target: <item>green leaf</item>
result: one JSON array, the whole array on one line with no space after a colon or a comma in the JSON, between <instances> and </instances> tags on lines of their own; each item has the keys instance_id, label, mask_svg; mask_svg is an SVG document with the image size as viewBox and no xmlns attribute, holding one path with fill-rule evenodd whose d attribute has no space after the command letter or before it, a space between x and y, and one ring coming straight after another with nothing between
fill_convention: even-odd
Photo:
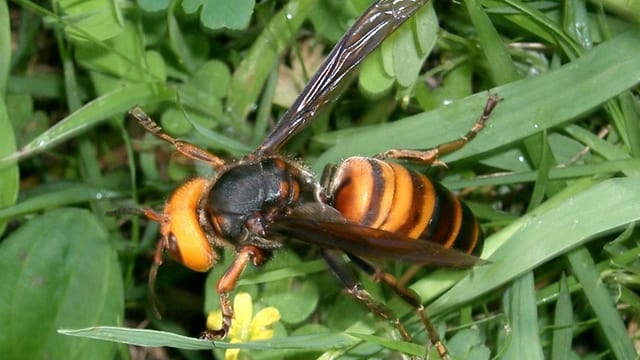
<instances>
[{"instance_id":1,"label":"green leaf","mask_svg":"<svg viewBox=\"0 0 640 360\"><path fill-rule=\"evenodd\" d=\"M179 109L171 107L162 113L160 120L160 124L163 130L168 133L175 137L180 137L185 135L189 133L193 128L187 119L185 119L184 115Z\"/></svg>"},{"instance_id":2,"label":"green leaf","mask_svg":"<svg viewBox=\"0 0 640 360\"><path fill-rule=\"evenodd\" d=\"M313 263L300 261L299 257L291 251L282 249L278 254L278 263L270 262L251 275L240 280L240 285L263 283L261 301L276 308L280 311L282 321L289 324L297 324L308 318L317 306L319 298L319 292L315 283L305 278L301 279L296 277L296 272L313 269L318 270L320 265L326 270L326 265L322 262ZM298 273L298 277L304 274Z\"/></svg>"},{"instance_id":3,"label":"green leaf","mask_svg":"<svg viewBox=\"0 0 640 360\"><path fill-rule=\"evenodd\" d=\"M427 86L427 84L418 82L415 88L415 96L421 108L425 111L433 109L438 107L442 104L450 103L454 99L461 99L470 95L473 91L473 67L471 62L463 61L459 64L454 66L446 72L439 87L432 89Z\"/></svg>"},{"instance_id":4,"label":"green leaf","mask_svg":"<svg viewBox=\"0 0 640 360\"><path fill-rule=\"evenodd\" d=\"M383 63L382 52L378 49L365 59L360 66L360 71L358 79L360 89L369 96L374 97L387 91L392 87L395 82L395 78L386 71Z\"/></svg>"},{"instance_id":5,"label":"green leaf","mask_svg":"<svg viewBox=\"0 0 640 360\"><path fill-rule=\"evenodd\" d=\"M65 32L69 39L81 42L90 41L101 41L112 38L119 34L123 28L123 20L120 12L119 3L107 0L86 0L82 1L70 0L61 0L57 2L63 15L64 27Z\"/></svg>"},{"instance_id":6,"label":"green leaf","mask_svg":"<svg viewBox=\"0 0 640 360\"><path fill-rule=\"evenodd\" d=\"M3 357L9 359L25 358L78 359L112 359L117 348L110 343L66 338L56 333L56 329L102 325L117 325L122 321L124 313L121 273L116 254L109 243L106 231L97 221L95 217L86 211L74 209L59 209L34 218L0 243L0 321L4 329L0 334L0 351Z\"/></svg>"},{"instance_id":7,"label":"green leaf","mask_svg":"<svg viewBox=\"0 0 640 360\"><path fill-rule=\"evenodd\" d=\"M164 81L166 76L164 61L156 51L145 52L141 35L133 23L127 23L124 31L115 38L105 44L88 43L78 47L76 51L76 58L79 64L100 74L113 76L113 85L106 87L97 85L101 94L112 90L126 80L135 83L142 81Z\"/></svg>"},{"instance_id":8,"label":"green leaf","mask_svg":"<svg viewBox=\"0 0 640 360\"><path fill-rule=\"evenodd\" d=\"M411 88L416 81L426 58L435 44L437 38L438 22L431 2L422 8L410 19L385 40L382 45L363 61L360 71L359 80L359 87L371 96L376 96L388 90L396 80L401 87Z\"/></svg>"},{"instance_id":9,"label":"green leaf","mask_svg":"<svg viewBox=\"0 0 640 360\"><path fill-rule=\"evenodd\" d=\"M16 201L18 196L20 179L18 163L13 163L4 168L0 168L0 189L3 189L0 193L0 208L5 208L13 205ZM4 101L4 97L0 97L0 157L8 155L16 151L16 145L13 127L9 120L6 106ZM0 220L0 234L4 232L6 224L6 220Z\"/></svg>"},{"instance_id":10,"label":"green leaf","mask_svg":"<svg viewBox=\"0 0 640 360\"><path fill-rule=\"evenodd\" d=\"M416 81L426 59L436 42L438 31L438 21L433 7L433 3L429 2L419 10L404 25L411 31L397 31L391 36L395 38L393 42L393 67L398 83L401 87L408 88L412 87ZM382 49L386 49L383 44Z\"/></svg>"},{"instance_id":11,"label":"green leaf","mask_svg":"<svg viewBox=\"0 0 640 360\"><path fill-rule=\"evenodd\" d=\"M34 110L34 98L28 93L17 93L19 94L9 93L6 97L6 110L8 114L9 120L14 130L12 131L19 133L24 132L28 132L26 128L32 128L37 126L33 126L33 117L35 117ZM24 141L25 134L20 140Z\"/></svg>"},{"instance_id":12,"label":"green leaf","mask_svg":"<svg viewBox=\"0 0 640 360\"><path fill-rule=\"evenodd\" d=\"M138 5L144 10L148 12L153 12L167 9L171 2L171 0L137 0Z\"/></svg>"},{"instance_id":13,"label":"green leaf","mask_svg":"<svg viewBox=\"0 0 640 360\"><path fill-rule=\"evenodd\" d=\"M366 8L366 4L361 8L356 5L354 1L334 0L325 0L318 2L317 6L314 6L312 10L309 14L309 19L318 35L331 41L336 42L343 36L348 24L350 20L355 18Z\"/></svg>"},{"instance_id":14,"label":"green leaf","mask_svg":"<svg viewBox=\"0 0 640 360\"><path fill-rule=\"evenodd\" d=\"M312 261L298 262L294 264L287 262L283 264L281 255L276 266L269 266L273 263L269 263L261 271L248 276L244 276L238 283L238 286L262 283L285 279L289 279L293 277L306 275L327 270L327 263L322 259Z\"/></svg>"},{"instance_id":15,"label":"green leaf","mask_svg":"<svg viewBox=\"0 0 640 360\"><path fill-rule=\"evenodd\" d=\"M458 359L489 360L492 351L483 343L485 339L481 336L481 332L476 328L469 329L464 329L456 333L452 338L447 341L447 347L453 358Z\"/></svg>"},{"instance_id":16,"label":"green leaf","mask_svg":"<svg viewBox=\"0 0 640 360\"><path fill-rule=\"evenodd\" d=\"M638 104L637 100L632 93L629 91L619 96L620 110L620 115L616 114L617 116L622 117L622 122L621 120L623 131L626 139L632 155L637 158L640 157L640 107Z\"/></svg>"},{"instance_id":17,"label":"green leaf","mask_svg":"<svg viewBox=\"0 0 640 360\"><path fill-rule=\"evenodd\" d=\"M180 100L182 104L191 106L212 117L216 118L217 122L223 119L223 111L222 98L226 95L231 77L228 67L220 61L216 60L206 62L199 67L188 81L184 85L180 87Z\"/></svg>"},{"instance_id":18,"label":"green leaf","mask_svg":"<svg viewBox=\"0 0 640 360\"><path fill-rule=\"evenodd\" d=\"M276 308L280 311L282 321L291 324L296 324L301 322L308 318L317 306L319 295L318 289L312 281L304 281L300 285L295 278L291 278L278 281L270 282L265 285L265 294L263 298L266 303Z\"/></svg>"},{"instance_id":19,"label":"green leaf","mask_svg":"<svg viewBox=\"0 0 640 360\"><path fill-rule=\"evenodd\" d=\"M211 0L207 1L201 0L185 0L182 5L185 12L189 14L196 12L201 6L200 17L201 23L207 28L214 30L224 28L235 30L240 30L244 29L248 26L255 4L255 0L236 0L232 1L220 0Z\"/></svg>"},{"instance_id":20,"label":"green leaf","mask_svg":"<svg viewBox=\"0 0 640 360\"><path fill-rule=\"evenodd\" d=\"M203 34L185 34L182 29L174 13L175 8L173 6L170 13L167 16L169 36L169 41L170 47L177 57L177 61L185 67L189 73L192 73L197 67L200 62L206 60L205 56L209 53L209 48L206 37L205 39ZM201 46L196 46L194 42L203 41ZM193 35L188 38L187 35Z\"/></svg>"},{"instance_id":21,"label":"green leaf","mask_svg":"<svg viewBox=\"0 0 640 360\"><path fill-rule=\"evenodd\" d=\"M223 98L227 92L231 77L229 69L223 62L216 60L212 60L205 63L195 72L191 81L189 84L196 90L203 92L206 97L211 97L219 99Z\"/></svg>"},{"instance_id":22,"label":"green leaf","mask_svg":"<svg viewBox=\"0 0 640 360\"><path fill-rule=\"evenodd\" d=\"M245 154L254 150L241 141L233 137L227 136L215 131L212 131L210 126L206 126L211 123L211 119L209 119L196 113L190 113L192 114L187 114L186 119L197 131L198 135L207 140L207 146L210 148L218 148L237 155L241 154Z\"/></svg>"},{"instance_id":23,"label":"green leaf","mask_svg":"<svg viewBox=\"0 0 640 360\"><path fill-rule=\"evenodd\" d=\"M8 84L10 66L11 62L11 35L9 13L6 0L0 3L0 158L10 155L16 151L16 141L13 124L11 123L7 107L5 100L8 98L5 92ZM19 169L17 163L11 162L4 167L0 166L0 200L0 208L9 206L15 203L18 195L19 187ZM0 221L0 234L2 234L6 226L6 221Z\"/></svg>"},{"instance_id":24,"label":"green leaf","mask_svg":"<svg viewBox=\"0 0 640 360\"><path fill-rule=\"evenodd\" d=\"M593 45L593 40L591 39L588 15L586 7L586 2L578 1L569 1L563 3L564 7L563 16L564 14L563 24L564 30L584 49L590 49Z\"/></svg>"}]
</instances>

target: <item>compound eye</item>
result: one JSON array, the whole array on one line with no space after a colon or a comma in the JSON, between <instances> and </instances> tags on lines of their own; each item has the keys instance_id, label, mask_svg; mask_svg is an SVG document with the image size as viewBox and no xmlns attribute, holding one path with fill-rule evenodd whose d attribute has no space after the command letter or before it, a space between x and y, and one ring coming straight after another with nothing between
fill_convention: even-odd
<instances>
[{"instance_id":1,"label":"compound eye","mask_svg":"<svg viewBox=\"0 0 640 360\"><path fill-rule=\"evenodd\" d=\"M167 245L165 249L171 258L178 262L183 263L183 261L178 244L177 240L173 234L172 234L168 237L167 241Z\"/></svg>"}]
</instances>

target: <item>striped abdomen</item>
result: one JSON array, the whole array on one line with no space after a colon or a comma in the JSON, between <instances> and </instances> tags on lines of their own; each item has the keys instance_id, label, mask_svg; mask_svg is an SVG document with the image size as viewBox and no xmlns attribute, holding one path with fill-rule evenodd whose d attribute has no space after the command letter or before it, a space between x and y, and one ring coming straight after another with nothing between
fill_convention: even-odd
<instances>
[{"instance_id":1,"label":"striped abdomen","mask_svg":"<svg viewBox=\"0 0 640 360\"><path fill-rule=\"evenodd\" d=\"M329 183L328 190L332 199L331 203L347 220L370 227L405 234L412 239L424 239L437 242L448 248L453 247L468 253L480 253L482 245L482 235L477 221L467 206L440 184L433 182L426 176L408 169L398 164L372 158L358 157L350 157L340 164Z\"/></svg>"}]
</instances>

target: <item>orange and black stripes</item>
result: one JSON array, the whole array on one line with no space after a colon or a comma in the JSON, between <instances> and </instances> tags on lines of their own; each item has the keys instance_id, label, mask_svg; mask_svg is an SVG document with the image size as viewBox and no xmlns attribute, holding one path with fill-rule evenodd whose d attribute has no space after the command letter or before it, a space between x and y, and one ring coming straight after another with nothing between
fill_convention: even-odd
<instances>
[{"instance_id":1,"label":"orange and black stripes","mask_svg":"<svg viewBox=\"0 0 640 360\"><path fill-rule=\"evenodd\" d=\"M421 174L412 171L398 164L372 158L358 157L350 157L341 164L331 180L328 190L333 206L349 221L370 227L392 232L402 233L413 239L423 239L437 242L448 248L452 247L470 253L479 251L481 238L479 225L467 207L445 188Z\"/></svg>"}]
</instances>

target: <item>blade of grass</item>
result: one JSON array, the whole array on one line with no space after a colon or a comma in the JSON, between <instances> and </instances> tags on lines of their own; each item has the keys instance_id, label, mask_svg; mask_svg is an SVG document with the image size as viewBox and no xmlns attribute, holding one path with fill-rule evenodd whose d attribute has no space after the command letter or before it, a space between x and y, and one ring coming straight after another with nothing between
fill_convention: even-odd
<instances>
[{"instance_id":1,"label":"blade of grass","mask_svg":"<svg viewBox=\"0 0 640 360\"><path fill-rule=\"evenodd\" d=\"M588 14L586 8L586 1L565 1L562 3L564 7L563 12L564 17L563 20L563 26L566 32L584 49L590 49L593 45L589 30Z\"/></svg>"},{"instance_id":2,"label":"blade of grass","mask_svg":"<svg viewBox=\"0 0 640 360\"><path fill-rule=\"evenodd\" d=\"M542 348L540 342L537 317L537 307L535 299L534 277L532 272L528 272L516 280L506 292L504 298L504 304L506 315L509 320L510 330L510 340L503 354L503 358L508 359L544 359Z\"/></svg>"},{"instance_id":3,"label":"blade of grass","mask_svg":"<svg viewBox=\"0 0 640 360\"><path fill-rule=\"evenodd\" d=\"M573 309L567 280L564 274L563 274L560 281L560 289L555 311L554 326L553 331L551 360L559 360L568 359L570 356L572 340L572 335Z\"/></svg>"},{"instance_id":4,"label":"blade of grass","mask_svg":"<svg viewBox=\"0 0 640 360\"><path fill-rule=\"evenodd\" d=\"M112 116L124 113L137 104L146 104L169 100L175 96L174 90L163 84L143 84L128 85L113 91L86 104L77 111L69 115L64 119L31 141L20 150L0 160L0 169L13 161L23 159L46 150L87 130Z\"/></svg>"},{"instance_id":5,"label":"blade of grass","mask_svg":"<svg viewBox=\"0 0 640 360\"><path fill-rule=\"evenodd\" d=\"M636 1L618 0L604 0L593 3L603 4L605 8L612 11L622 15L636 22L640 22L640 2Z\"/></svg>"},{"instance_id":6,"label":"blade of grass","mask_svg":"<svg viewBox=\"0 0 640 360\"><path fill-rule=\"evenodd\" d=\"M617 173L632 173L636 177L640 167L640 159L628 159L626 160L616 160L584 165L579 165L563 168L554 168L549 171L549 180L572 179L597 175L611 175ZM537 177L537 171L529 171L527 172L513 173L501 175L495 175L470 179L443 180L443 183L450 189L461 189L479 186L498 185L513 184L531 182L535 181Z\"/></svg>"},{"instance_id":7,"label":"blade of grass","mask_svg":"<svg viewBox=\"0 0 640 360\"><path fill-rule=\"evenodd\" d=\"M11 24L8 7L6 1L0 1L0 94L4 100L8 84L9 75L11 68L11 56L12 52L11 43L12 45L11 36L11 30L10 26Z\"/></svg>"},{"instance_id":8,"label":"blade of grass","mask_svg":"<svg viewBox=\"0 0 640 360\"><path fill-rule=\"evenodd\" d=\"M540 134L539 138L541 141L539 155L539 161L536 165L537 170L536 179L533 190L531 194L527 210L528 211L533 209L543 202L545 196L548 192L549 180L549 173L552 165L556 163L548 143L547 131L545 130ZM538 138L538 136L534 136L534 138Z\"/></svg>"},{"instance_id":9,"label":"blade of grass","mask_svg":"<svg viewBox=\"0 0 640 360\"><path fill-rule=\"evenodd\" d=\"M617 256L611 259L607 259L601 262L596 265L597 271L601 273L611 268L611 263L616 264L616 266L624 266L634 262L640 255L640 248L633 248L635 249L628 250ZM537 291L538 304L540 305L556 301L559 301L558 298L561 291L559 282L556 282L545 287ZM581 290L581 284L577 282L575 276L569 276L566 280L568 291L571 293ZM628 229L633 228L631 225Z\"/></svg>"},{"instance_id":10,"label":"blade of grass","mask_svg":"<svg viewBox=\"0 0 640 360\"><path fill-rule=\"evenodd\" d=\"M485 56L493 84L499 84L499 85L508 83L516 80L520 77L507 49L498 32L491 21L482 8L478 0L467 0L464 2L474 27L477 32L481 50Z\"/></svg>"},{"instance_id":11,"label":"blade of grass","mask_svg":"<svg viewBox=\"0 0 640 360\"><path fill-rule=\"evenodd\" d=\"M592 309L599 321L603 336L607 340L616 359L633 359L638 356L627 333L625 326L616 309L611 296L602 283L591 256L585 247L580 247L568 254L568 259L573 272L576 277L581 284L584 292Z\"/></svg>"},{"instance_id":12,"label":"blade of grass","mask_svg":"<svg viewBox=\"0 0 640 360\"><path fill-rule=\"evenodd\" d=\"M569 125L563 130L585 145L590 147L592 151L603 157L609 161L614 161L618 159L630 159L630 154L619 147L601 138L589 131L577 125ZM628 176L636 176L640 175L640 168L636 167L636 168L625 169L624 174Z\"/></svg>"},{"instance_id":13,"label":"blade of grass","mask_svg":"<svg viewBox=\"0 0 640 360\"><path fill-rule=\"evenodd\" d=\"M0 167L0 189L2 189L0 196L0 208L5 207L11 207L17 201L20 185L20 177L19 168L16 163L11 163L5 168ZM13 128L8 116L6 105L4 99L6 98L0 94L0 137L2 140L0 143L0 156L11 154L16 151L16 142ZM0 219L0 235L4 232L6 225L6 221Z\"/></svg>"},{"instance_id":14,"label":"blade of grass","mask_svg":"<svg viewBox=\"0 0 640 360\"><path fill-rule=\"evenodd\" d=\"M44 192L40 195L23 200L12 206L0 208L0 219L10 219L25 214L41 211L47 209L66 206L93 201L97 201L123 197L126 194L102 187L79 183L70 183L49 192Z\"/></svg>"},{"instance_id":15,"label":"blade of grass","mask_svg":"<svg viewBox=\"0 0 640 360\"><path fill-rule=\"evenodd\" d=\"M188 337L168 332L144 329L139 329L103 326L81 329L61 329L57 331L61 334L91 338L141 346L148 346L152 347L165 346L183 349L202 350L218 348L225 349L229 348L252 349L293 349L322 350L352 346L360 340L345 334L320 334L293 336L285 338L277 338L266 341L255 341L243 343L231 343Z\"/></svg>"},{"instance_id":16,"label":"blade of grass","mask_svg":"<svg viewBox=\"0 0 640 360\"><path fill-rule=\"evenodd\" d=\"M498 247L487 259L490 263L473 269L448 292L432 303L428 308L429 314L437 314L459 306L482 294L487 293L537 266L586 242L591 238L599 234L614 230L631 222L640 220L640 194L637 190L639 178L619 178L607 180L586 189L575 189L581 184L571 185L543 204L511 225L488 238L483 258L497 246ZM412 288L422 294L423 291L433 291L429 287L434 287L428 278L415 283ZM602 209L608 209L604 214Z\"/></svg>"},{"instance_id":17,"label":"blade of grass","mask_svg":"<svg viewBox=\"0 0 640 360\"><path fill-rule=\"evenodd\" d=\"M636 158L640 158L640 110L637 99L636 100L631 92L627 91L619 96L618 99L620 105L622 120L624 124L625 133L628 140L627 144L632 155Z\"/></svg>"},{"instance_id":18,"label":"blade of grass","mask_svg":"<svg viewBox=\"0 0 640 360\"><path fill-rule=\"evenodd\" d=\"M6 1L0 1L0 140L0 157L8 155L16 151L16 144L14 130L10 121L5 101L11 64L11 24L8 7ZM0 207L11 206L17 199L19 188L19 168L15 162L10 162L5 169L0 165L0 189L2 189L0 196ZM6 225L6 221L0 221L0 234L3 233Z\"/></svg>"},{"instance_id":19,"label":"blade of grass","mask_svg":"<svg viewBox=\"0 0 640 360\"><path fill-rule=\"evenodd\" d=\"M384 347L401 352L405 354L417 356L423 356L426 351L425 345L422 345L391 339L388 337L377 336L368 334L352 333L349 334L366 341L369 343L373 343ZM433 356L437 356L434 350Z\"/></svg>"},{"instance_id":20,"label":"blade of grass","mask_svg":"<svg viewBox=\"0 0 640 360\"><path fill-rule=\"evenodd\" d=\"M554 21L547 17L544 13L527 3L515 0L504 0L505 3L517 10L539 25L543 29L547 31L550 36L564 51L567 56L573 59L583 53L579 44L575 42L573 38L563 31L561 27Z\"/></svg>"}]
</instances>

